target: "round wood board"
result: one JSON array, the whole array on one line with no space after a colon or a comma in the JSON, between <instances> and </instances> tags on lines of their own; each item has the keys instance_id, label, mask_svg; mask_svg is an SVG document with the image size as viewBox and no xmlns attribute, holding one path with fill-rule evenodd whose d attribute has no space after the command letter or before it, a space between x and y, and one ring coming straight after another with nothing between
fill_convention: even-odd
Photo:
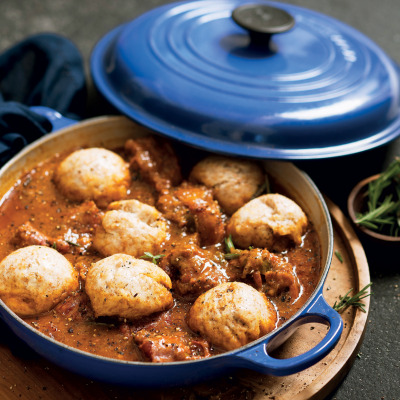
<instances>
[{"instance_id":1,"label":"round wood board","mask_svg":"<svg viewBox=\"0 0 400 400\"><path fill-rule=\"evenodd\" d=\"M324 399L342 379L350 368L361 344L367 321L370 301L368 297L363 300L367 313L351 307L343 312L344 330L339 343L332 352L317 364L300 373L284 377L267 376L250 371L239 370L233 375L211 382L207 382L191 387L160 390L139 390L132 388L123 388L92 381L64 370L36 355L12 334L2 322L0 341L0 399L18 399L69 400L76 399L95 400L110 399L161 399L165 400L186 399L191 400L209 398L214 400L231 399L254 399L289 400ZM338 207L327 199L327 203L332 217L334 229L334 252L341 253L342 261L335 255L324 288L324 297L331 306L343 295L352 288L355 293L370 282L369 269L364 251L350 224ZM284 357L291 357L312 348L324 335L327 329L325 325L312 323L301 326L280 348L277 355Z\"/></svg>"}]
</instances>

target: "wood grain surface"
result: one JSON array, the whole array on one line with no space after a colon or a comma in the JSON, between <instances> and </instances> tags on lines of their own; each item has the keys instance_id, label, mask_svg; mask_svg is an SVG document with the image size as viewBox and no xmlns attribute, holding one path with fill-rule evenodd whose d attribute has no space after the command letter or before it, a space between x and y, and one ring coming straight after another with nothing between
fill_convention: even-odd
<instances>
[{"instance_id":1,"label":"wood grain surface","mask_svg":"<svg viewBox=\"0 0 400 400\"><path fill-rule=\"evenodd\" d=\"M123 388L92 381L64 370L38 356L22 342L1 322L0 327L0 398L4 400L25 399L62 400L83 399L87 400L126 399L194 400L199 399L251 399L290 400L323 399L335 388L351 367L363 338L368 317L369 297L363 300L367 313L363 312L359 309L349 308L343 312L344 329L341 339L333 351L321 361L303 372L285 377L268 376L249 371L238 370L235 374L212 382L207 382L191 387L162 390L138 390L134 388ZM343 256L343 263L335 255L324 288L324 295L328 303L333 305L338 298L352 288L356 292L369 283L370 279L368 266L364 251L350 224L338 207L327 199L334 226L334 252L338 251ZM301 326L278 350L276 356L283 357L291 357L312 348L325 334L328 328L324 325L313 323Z\"/></svg>"}]
</instances>

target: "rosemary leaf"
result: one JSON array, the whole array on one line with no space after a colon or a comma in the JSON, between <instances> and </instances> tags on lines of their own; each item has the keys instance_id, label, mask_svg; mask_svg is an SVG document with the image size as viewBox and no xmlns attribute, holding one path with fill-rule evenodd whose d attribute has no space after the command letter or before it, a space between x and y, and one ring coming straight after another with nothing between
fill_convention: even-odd
<instances>
[{"instance_id":1,"label":"rosemary leaf","mask_svg":"<svg viewBox=\"0 0 400 400\"><path fill-rule=\"evenodd\" d=\"M340 252L339 251L335 251L335 254L337 258L338 258L341 263L343 263L343 261L344 261L342 256Z\"/></svg>"}]
</instances>

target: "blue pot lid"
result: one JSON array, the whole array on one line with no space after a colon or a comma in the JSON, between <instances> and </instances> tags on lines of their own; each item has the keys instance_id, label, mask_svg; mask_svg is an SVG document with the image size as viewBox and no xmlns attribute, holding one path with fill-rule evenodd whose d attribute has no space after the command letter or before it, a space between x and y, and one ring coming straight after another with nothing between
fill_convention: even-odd
<instances>
[{"instance_id":1,"label":"blue pot lid","mask_svg":"<svg viewBox=\"0 0 400 400\"><path fill-rule=\"evenodd\" d=\"M282 159L305 159L333 157L355 153L382 145L400 135L399 70L396 64L373 42L358 31L328 16L303 8L282 3L256 0L198 0L168 4L152 10L110 32L97 43L91 57L91 69L94 83L103 95L122 113L153 130L193 146L215 152L257 158ZM231 15L239 6L254 6L279 8L294 18L294 24L289 22L283 32L273 34L268 45L257 39L251 28L240 26ZM268 12L261 15L261 20L268 20ZM272 33L280 31L272 26Z\"/></svg>"}]
</instances>

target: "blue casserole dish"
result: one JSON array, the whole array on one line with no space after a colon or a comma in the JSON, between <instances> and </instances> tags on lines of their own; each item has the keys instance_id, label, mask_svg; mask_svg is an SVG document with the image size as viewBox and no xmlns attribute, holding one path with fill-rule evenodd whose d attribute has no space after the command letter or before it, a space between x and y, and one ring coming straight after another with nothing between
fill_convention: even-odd
<instances>
[{"instance_id":1,"label":"blue casserole dish","mask_svg":"<svg viewBox=\"0 0 400 400\"><path fill-rule=\"evenodd\" d=\"M230 373L235 369L242 368L279 376L293 374L311 366L327 355L335 346L340 338L343 327L341 316L327 304L323 296L323 288L331 263L333 247L333 234L330 216L322 195L311 180L291 163L278 161L265 161L265 167L269 174L281 184L290 195L307 213L319 235L321 245L322 271L319 282L312 295L300 310L277 330L239 349L209 358L187 362L161 363L128 362L111 359L90 354L65 345L39 332L32 326L25 322L0 301L0 311L1 317L16 335L42 356L62 367L95 380L116 384L150 388L187 385ZM33 167L37 162L58 152L65 150L69 143L73 146L101 146L113 148L124 143L126 139L145 134L147 130L123 116L97 118L78 123L64 118L57 113L43 108L35 108L36 112L41 112L51 120L55 131L27 147L0 170L1 191L0 197L3 198L23 172ZM289 359L277 359L270 356L272 350L285 341L298 326L311 322L325 323L329 328L325 337L315 347L303 354Z\"/></svg>"}]
</instances>

